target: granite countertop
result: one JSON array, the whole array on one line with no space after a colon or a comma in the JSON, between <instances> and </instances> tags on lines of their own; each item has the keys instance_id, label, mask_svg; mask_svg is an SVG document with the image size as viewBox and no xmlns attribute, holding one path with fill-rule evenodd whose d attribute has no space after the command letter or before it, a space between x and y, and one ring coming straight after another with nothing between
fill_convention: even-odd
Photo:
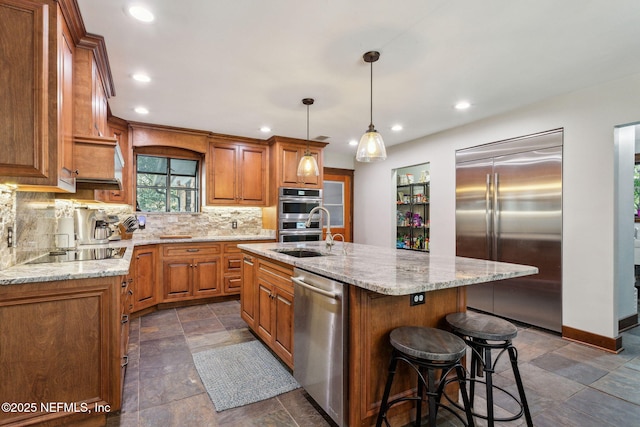
<instances>
[{"instance_id":1,"label":"granite countertop","mask_svg":"<svg viewBox=\"0 0 640 427\"><path fill-rule=\"evenodd\" d=\"M264 235L229 235L227 236L212 236L185 238L159 238L138 239L114 241L105 245L82 245L77 248L80 249L119 248L123 247L127 248L122 258L114 258L110 259L61 262L34 264L20 264L0 271L0 285L6 285L63 280L118 276L128 274L134 247L143 245L175 243L194 243L230 241L274 240L274 236Z\"/></svg>"},{"instance_id":2,"label":"granite countertop","mask_svg":"<svg viewBox=\"0 0 640 427\"><path fill-rule=\"evenodd\" d=\"M539 273L536 267L451 256L438 256L428 253L341 242L337 241L329 253L324 242L302 243L258 243L237 245L244 251L278 261L346 283L379 293L389 295L406 295L418 292L429 291L529 275ZM299 258L277 252L272 249L307 248L320 251L329 255L315 257Z\"/></svg>"}]
</instances>

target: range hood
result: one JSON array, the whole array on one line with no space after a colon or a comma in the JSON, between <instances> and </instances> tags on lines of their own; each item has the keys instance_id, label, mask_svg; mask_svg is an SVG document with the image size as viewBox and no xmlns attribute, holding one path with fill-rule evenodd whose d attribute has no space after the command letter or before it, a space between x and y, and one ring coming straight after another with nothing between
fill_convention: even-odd
<instances>
[{"instance_id":1,"label":"range hood","mask_svg":"<svg viewBox=\"0 0 640 427\"><path fill-rule=\"evenodd\" d=\"M97 136L74 135L74 157L77 170L76 185L76 189L113 190L122 190L122 172L124 165L124 158L116 138Z\"/></svg>"}]
</instances>

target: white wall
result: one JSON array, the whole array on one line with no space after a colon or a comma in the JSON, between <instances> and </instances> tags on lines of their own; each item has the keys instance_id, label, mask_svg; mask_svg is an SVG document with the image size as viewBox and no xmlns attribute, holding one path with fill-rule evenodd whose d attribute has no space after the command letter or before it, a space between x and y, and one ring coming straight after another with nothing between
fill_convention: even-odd
<instances>
[{"instance_id":1,"label":"white wall","mask_svg":"<svg viewBox=\"0 0 640 427\"><path fill-rule=\"evenodd\" d=\"M619 333L614 282L614 126L640 120L640 74L549 99L506 114L388 148L388 158L384 163L356 164L354 188L354 242L390 247L395 242L394 221L394 183L391 179L393 169L422 162L431 162L431 232L430 249L437 254L455 255L455 150L557 128L564 128L563 179L563 325L607 337L615 337Z\"/></svg>"}]
</instances>

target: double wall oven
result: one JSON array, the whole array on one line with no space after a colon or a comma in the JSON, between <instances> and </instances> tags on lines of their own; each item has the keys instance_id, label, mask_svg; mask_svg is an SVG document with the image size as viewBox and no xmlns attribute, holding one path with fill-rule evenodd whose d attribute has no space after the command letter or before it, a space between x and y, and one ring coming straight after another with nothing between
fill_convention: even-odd
<instances>
[{"instance_id":1,"label":"double wall oven","mask_svg":"<svg viewBox=\"0 0 640 427\"><path fill-rule=\"evenodd\" d=\"M310 189L281 187L279 190L278 213L278 237L280 242L297 242L320 241L322 238L322 228L320 212L314 213L309 228L304 225L309 216L310 211L315 207L322 205L322 189Z\"/></svg>"}]
</instances>

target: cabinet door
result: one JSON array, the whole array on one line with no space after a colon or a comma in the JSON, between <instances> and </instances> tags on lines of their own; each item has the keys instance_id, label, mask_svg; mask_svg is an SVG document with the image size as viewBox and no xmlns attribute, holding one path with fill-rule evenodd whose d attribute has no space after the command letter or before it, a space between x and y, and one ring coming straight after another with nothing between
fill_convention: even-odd
<instances>
[{"instance_id":1,"label":"cabinet door","mask_svg":"<svg viewBox=\"0 0 640 427\"><path fill-rule=\"evenodd\" d=\"M157 250L154 248L137 248L134 253L135 263L135 273L133 285L134 291L134 311L154 305L157 299L156 290L156 282L157 276L156 271Z\"/></svg>"},{"instance_id":2,"label":"cabinet door","mask_svg":"<svg viewBox=\"0 0 640 427\"><path fill-rule=\"evenodd\" d=\"M1 0L0 5L0 40L4 41L0 47L3 60L2 83L0 87L0 139L4 147L0 152L0 176L11 176L46 177L48 173L49 138L56 138L49 134L48 116L49 96L56 96L48 92L49 42L47 30L51 11L43 3L15 0Z\"/></svg>"},{"instance_id":3,"label":"cabinet door","mask_svg":"<svg viewBox=\"0 0 640 427\"><path fill-rule=\"evenodd\" d=\"M100 75L97 64L93 60L92 65L92 81L93 83L92 96L93 136L107 136L107 96L103 85L103 81Z\"/></svg>"},{"instance_id":4,"label":"cabinet door","mask_svg":"<svg viewBox=\"0 0 640 427\"><path fill-rule=\"evenodd\" d=\"M238 153L240 167L238 169L238 193L240 204L249 205L266 205L267 195L267 182L266 178L267 158L267 151L266 147L256 146L257 147L247 146L239 146Z\"/></svg>"},{"instance_id":5,"label":"cabinet door","mask_svg":"<svg viewBox=\"0 0 640 427\"><path fill-rule=\"evenodd\" d=\"M280 186L288 186L295 187L299 183L299 179L297 175L297 170L300 158L300 149L296 146L282 146L279 154L281 163Z\"/></svg>"},{"instance_id":6,"label":"cabinet door","mask_svg":"<svg viewBox=\"0 0 640 427\"><path fill-rule=\"evenodd\" d=\"M266 343L271 344L273 332L273 318L272 285L264 282L258 277L257 308L258 306L257 321L257 333Z\"/></svg>"},{"instance_id":7,"label":"cabinet door","mask_svg":"<svg viewBox=\"0 0 640 427\"><path fill-rule=\"evenodd\" d=\"M192 295L192 280L193 260L171 260L163 262L164 297L165 300L170 299L178 299L187 298Z\"/></svg>"},{"instance_id":8,"label":"cabinet door","mask_svg":"<svg viewBox=\"0 0 640 427\"><path fill-rule=\"evenodd\" d=\"M218 257L211 258L200 260L194 260L193 265L193 278L194 282L193 289L193 296L199 297L214 296L222 293L222 288L220 282L220 258Z\"/></svg>"},{"instance_id":9,"label":"cabinet door","mask_svg":"<svg viewBox=\"0 0 640 427\"><path fill-rule=\"evenodd\" d=\"M274 350L291 368L293 365L293 300L293 295L281 289L277 288L273 299L275 315L274 321L273 338Z\"/></svg>"},{"instance_id":10,"label":"cabinet door","mask_svg":"<svg viewBox=\"0 0 640 427\"><path fill-rule=\"evenodd\" d=\"M253 329L255 329L257 294L257 288L254 257L244 256L243 265L243 277L241 283L240 301L241 303L241 318Z\"/></svg>"},{"instance_id":11,"label":"cabinet door","mask_svg":"<svg viewBox=\"0 0 640 427\"><path fill-rule=\"evenodd\" d=\"M208 202L214 204L235 204L237 197L236 187L237 165L236 145L214 145L212 144L209 151L210 157L208 169L209 170L208 195Z\"/></svg>"},{"instance_id":12,"label":"cabinet door","mask_svg":"<svg viewBox=\"0 0 640 427\"><path fill-rule=\"evenodd\" d=\"M277 151L278 161L278 186L293 187L316 188L322 188L323 175L322 150L316 147L310 147L309 151L316 160L320 171L319 176L301 177L297 176L297 170L299 162L306 152L306 145L302 144L285 143L278 145Z\"/></svg>"},{"instance_id":13,"label":"cabinet door","mask_svg":"<svg viewBox=\"0 0 640 427\"><path fill-rule=\"evenodd\" d=\"M58 92L59 110L61 111L58 132L58 163L59 179L69 185L75 186L75 177L73 163L73 140L72 136L73 132L73 59L75 48L74 44L61 12L58 9L58 18L60 23L58 29L58 79L59 85Z\"/></svg>"}]
</instances>

